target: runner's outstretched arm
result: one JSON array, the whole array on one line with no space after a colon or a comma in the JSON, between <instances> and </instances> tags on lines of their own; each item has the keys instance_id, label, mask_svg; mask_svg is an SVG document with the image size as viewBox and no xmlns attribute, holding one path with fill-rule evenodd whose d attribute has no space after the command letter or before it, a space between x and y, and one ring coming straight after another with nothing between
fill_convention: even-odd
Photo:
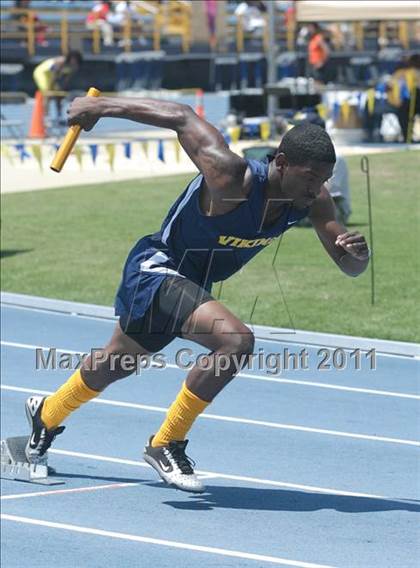
<instances>
[{"instance_id":1,"label":"runner's outstretched arm","mask_svg":"<svg viewBox=\"0 0 420 568\"><path fill-rule=\"evenodd\" d=\"M230 150L220 132L212 125L199 117L190 106L169 101L163 101L151 99L140 99L97 97L93 102L91 97L80 97L73 100L68 112L69 118L69 125L80 124L84 130L91 130L99 119L104 117L123 118L157 127L171 129L176 132L180 143L190 158L204 176L209 190L215 192L227 189L232 197L237 193L243 196L243 185L247 164L245 160Z\"/></svg>"},{"instance_id":2,"label":"runner's outstretched arm","mask_svg":"<svg viewBox=\"0 0 420 568\"><path fill-rule=\"evenodd\" d=\"M309 216L321 242L329 255L343 272L349 276L355 277L361 274L365 270L368 265L369 259L369 249L364 236L357 232L348 232L346 228L337 222L335 218L335 208L334 203L327 189L323 185L319 196L312 205Z\"/></svg>"}]
</instances>

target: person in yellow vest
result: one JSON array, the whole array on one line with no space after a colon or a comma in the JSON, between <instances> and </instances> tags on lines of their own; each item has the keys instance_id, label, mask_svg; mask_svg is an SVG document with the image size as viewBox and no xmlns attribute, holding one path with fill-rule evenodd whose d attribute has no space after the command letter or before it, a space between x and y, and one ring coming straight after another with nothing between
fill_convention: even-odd
<instances>
[{"instance_id":1,"label":"person in yellow vest","mask_svg":"<svg viewBox=\"0 0 420 568\"><path fill-rule=\"evenodd\" d=\"M404 142L412 142L413 127L415 115L420 113L420 54L412 54L403 67L396 70L389 81L387 97L391 106L394 107L400 124Z\"/></svg>"},{"instance_id":2,"label":"person in yellow vest","mask_svg":"<svg viewBox=\"0 0 420 568\"><path fill-rule=\"evenodd\" d=\"M45 105L47 110L49 98L48 92L55 90L63 90L67 89L71 78L80 68L83 60L80 51L70 51L66 56L57 56L46 59L36 66L33 72L33 78L37 89L44 95ZM52 97L56 102L58 116L61 116L61 97Z\"/></svg>"}]
</instances>

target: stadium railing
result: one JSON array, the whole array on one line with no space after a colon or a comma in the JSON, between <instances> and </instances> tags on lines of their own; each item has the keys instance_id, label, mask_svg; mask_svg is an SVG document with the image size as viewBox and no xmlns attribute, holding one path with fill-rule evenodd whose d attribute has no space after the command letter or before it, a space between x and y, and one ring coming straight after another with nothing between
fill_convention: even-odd
<instances>
[{"instance_id":1,"label":"stadium railing","mask_svg":"<svg viewBox=\"0 0 420 568\"><path fill-rule=\"evenodd\" d=\"M45 52L44 45L38 44L37 39L41 25L44 29L43 36L64 54L68 52L70 45L70 39L85 42L83 51L98 54L104 51L100 29L88 30L85 24L90 5L85 2L75 2L70 5L49 0L48 2L33 2L30 9L16 9L10 2L6 2L2 5L1 16L1 32L3 47L8 40L12 40L25 49L29 57ZM191 44L191 5L174 0L157 8L155 14L139 6L134 16L127 16L121 27L114 30L114 38L118 40L117 47L118 51L130 52L137 47L137 40L143 41L148 49L160 50L162 39L179 38L183 53L189 52Z\"/></svg>"},{"instance_id":2,"label":"stadium railing","mask_svg":"<svg viewBox=\"0 0 420 568\"><path fill-rule=\"evenodd\" d=\"M415 28L419 26L419 22L399 21L366 21L349 23L354 42L354 46L357 51L374 51L389 46L398 46L404 49L416 48L415 39L419 33ZM268 34L267 15L261 14L266 20L266 26L259 34L245 30L244 18L235 14L236 4L231 2L225 4L226 37L222 39L239 53L246 51L259 40L261 49L266 51L268 47ZM286 17L286 13L280 4L276 4L276 20L275 25L276 43L281 50L295 51L298 25L292 17ZM346 46L340 37L331 37L336 50L345 50ZM324 26L329 26L327 21ZM306 25L302 23L300 27Z\"/></svg>"},{"instance_id":3,"label":"stadium railing","mask_svg":"<svg viewBox=\"0 0 420 568\"><path fill-rule=\"evenodd\" d=\"M179 40L181 52L189 53L192 41L192 3L173 0L163 4L156 4L153 10L140 7L136 8L136 14L132 17L127 17L123 25L113 31L117 42L116 46L111 49L103 45L100 29L87 30L85 21L91 7L91 2L75 0L70 3L64 0L32 0L30 9L15 9L12 0L2 0L1 21L2 48L6 48L11 41L30 56L47 54L46 48L38 42L39 26L45 26L45 38L52 48L64 54L68 52L70 44L81 42L85 53L99 54L104 53L137 51L142 49L151 50L161 50L164 43L174 39ZM415 43L419 22L398 21L386 22L377 21L348 23L355 51L374 52L388 46L399 46L405 49L416 48ZM268 29L267 25L257 33L245 30L243 17L235 15L235 4L225 3L225 20L226 32L220 40L216 51L242 53L250 51L268 51ZM282 53L295 51L298 26L292 18L286 18L284 11L276 5L276 43ZM332 35L332 42L336 51L346 50L346 46L340 37Z\"/></svg>"}]
</instances>

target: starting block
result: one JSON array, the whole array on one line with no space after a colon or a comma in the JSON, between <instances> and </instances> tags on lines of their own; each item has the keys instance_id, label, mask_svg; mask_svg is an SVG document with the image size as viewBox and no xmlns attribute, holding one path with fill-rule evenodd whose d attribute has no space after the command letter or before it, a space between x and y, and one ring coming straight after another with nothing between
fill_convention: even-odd
<instances>
[{"instance_id":1,"label":"starting block","mask_svg":"<svg viewBox=\"0 0 420 568\"><path fill-rule=\"evenodd\" d=\"M55 474L55 470L48 465L48 451L37 464L28 463L25 453L25 448L28 440L28 436L17 436L1 440L1 478L5 479L21 481L44 485L55 485L64 484L64 480L52 479L48 476Z\"/></svg>"}]
</instances>

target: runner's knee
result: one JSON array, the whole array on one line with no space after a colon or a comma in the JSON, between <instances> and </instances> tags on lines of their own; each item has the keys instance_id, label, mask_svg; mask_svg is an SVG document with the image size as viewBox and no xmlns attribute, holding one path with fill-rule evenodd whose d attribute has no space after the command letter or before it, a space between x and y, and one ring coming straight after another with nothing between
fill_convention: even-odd
<instances>
[{"instance_id":1,"label":"runner's knee","mask_svg":"<svg viewBox=\"0 0 420 568\"><path fill-rule=\"evenodd\" d=\"M254 334L249 330L247 328L245 332L245 330L234 333L224 334L222 350L228 353L238 355L250 355L254 352L255 339Z\"/></svg>"}]
</instances>

